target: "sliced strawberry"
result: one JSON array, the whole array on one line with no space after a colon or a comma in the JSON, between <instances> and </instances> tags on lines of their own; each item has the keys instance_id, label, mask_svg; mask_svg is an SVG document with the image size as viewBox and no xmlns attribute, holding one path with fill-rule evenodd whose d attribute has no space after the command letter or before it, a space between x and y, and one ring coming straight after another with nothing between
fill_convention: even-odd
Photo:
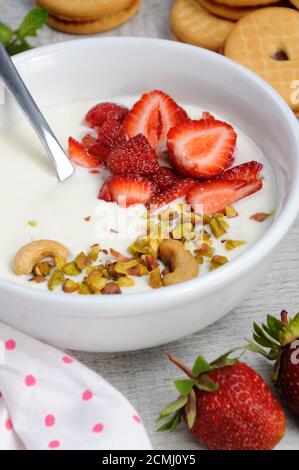
<instances>
[{"instance_id":1,"label":"sliced strawberry","mask_svg":"<svg viewBox=\"0 0 299 470\"><path fill-rule=\"evenodd\" d=\"M172 128L168 134L168 148L170 152L170 160L173 166L184 176L190 176L202 179L209 179L219 175L232 164L233 158L233 154L235 149L237 136L232 126L224 122L210 119L206 120L202 119L197 121L191 120L186 121Z\"/></svg>"},{"instance_id":2,"label":"sliced strawberry","mask_svg":"<svg viewBox=\"0 0 299 470\"><path fill-rule=\"evenodd\" d=\"M124 122L124 127L127 135L131 138L141 133L147 138L152 148L159 151L164 149L166 145L166 140L167 134L170 129L188 118L187 114L170 96L159 90L155 90L143 95L139 101L134 106L127 116Z\"/></svg>"},{"instance_id":3,"label":"sliced strawberry","mask_svg":"<svg viewBox=\"0 0 299 470\"><path fill-rule=\"evenodd\" d=\"M85 122L89 127L96 128L102 126L106 120L110 120L112 119L120 122L124 122L123 121L128 113L128 109L126 107L118 105L114 103L104 102L105 103L100 103L91 108L87 114L85 118Z\"/></svg>"},{"instance_id":4,"label":"sliced strawberry","mask_svg":"<svg viewBox=\"0 0 299 470\"><path fill-rule=\"evenodd\" d=\"M159 191L150 199L146 205L149 208L155 209L170 203L174 200L182 197L198 182L190 178L178 178L176 182L175 182L164 191Z\"/></svg>"},{"instance_id":5,"label":"sliced strawberry","mask_svg":"<svg viewBox=\"0 0 299 470\"><path fill-rule=\"evenodd\" d=\"M236 180L243 180L248 182L253 181L259 178L263 167L261 163L255 161L252 161L236 166L225 171L220 177L222 179L227 181Z\"/></svg>"},{"instance_id":6,"label":"sliced strawberry","mask_svg":"<svg viewBox=\"0 0 299 470\"><path fill-rule=\"evenodd\" d=\"M107 168L113 173L119 175L133 175L131 174L146 175L156 173L160 168L155 151L153 150L148 141L141 133L135 137L127 141L111 151L107 159Z\"/></svg>"},{"instance_id":7,"label":"sliced strawberry","mask_svg":"<svg viewBox=\"0 0 299 470\"><path fill-rule=\"evenodd\" d=\"M68 147L68 151L70 158L76 165L88 168L92 168L98 166L99 166L100 162L98 158L90 153L87 148L86 148L79 142L73 138L69 136Z\"/></svg>"},{"instance_id":8,"label":"sliced strawberry","mask_svg":"<svg viewBox=\"0 0 299 470\"><path fill-rule=\"evenodd\" d=\"M117 202L120 206L125 207L135 204L145 204L153 195L158 190L155 184L147 179L142 177L131 177L113 176L107 180L101 189L98 198L110 202Z\"/></svg>"},{"instance_id":9,"label":"sliced strawberry","mask_svg":"<svg viewBox=\"0 0 299 470\"><path fill-rule=\"evenodd\" d=\"M160 191L164 191L165 190L176 182L180 177L169 168L165 167L161 167L157 173L153 174L149 177L157 186Z\"/></svg>"},{"instance_id":10,"label":"sliced strawberry","mask_svg":"<svg viewBox=\"0 0 299 470\"><path fill-rule=\"evenodd\" d=\"M215 117L210 113L206 111L205 110L202 114L202 119L207 120L215 120Z\"/></svg>"},{"instance_id":11,"label":"sliced strawberry","mask_svg":"<svg viewBox=\"0 0 299 470\"><path fill-rule=\"evenodd\" d=\"M98 157L100 161L105 162L107 157L112 149L116 147L121 144L126 142L126 137L122 125L117 121L111 119L106 121L98 131L98 138L97 138L90 134L85 135L82 140L82 144L88 149L90 153Z\"/></svg>"},{"instance_id":12,"label":"sliced strawberry","mask_svg":"<svg viewBox=\"0 0 299 470\"><path fill-rule=\"evenodd\" d=\"M220 179L198 183L193 186L186 196L186 203L191 204L196 211L195 205L198 204L202 205L204 214L220 212L230 205L258 191L262 188L263 184L262 180L258 180L249 182L239 180L227 181Z\"/></svg>"}]
</instances>

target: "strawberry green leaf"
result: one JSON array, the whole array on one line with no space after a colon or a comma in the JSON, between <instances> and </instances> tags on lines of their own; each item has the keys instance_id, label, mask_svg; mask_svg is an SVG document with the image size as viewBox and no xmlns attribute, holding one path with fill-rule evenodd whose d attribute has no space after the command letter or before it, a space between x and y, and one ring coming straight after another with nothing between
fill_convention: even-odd
<instances>
[{"instance_id":1,"label":"strawberry green leaf","mask_svg":"<svg viewBox=\"0 0 299 470\"><path fill-rule=\"evenodd\" d=\"M38 7L31 10L26 16L23 20L18 29L17 32L18 37L22 39L28 36L36 36L39 29L47 22L48 18L48 11L46 8Z\"/></svg>"},{"instance_id":2,"label":"strawberry green leaf","mask_svg":"<svg viewBox=\"0 0 299 470\"><path fill-rule=\"evenodd\" d=\"M190 392L195 385L196 385L196 381L189 379L180 379L182 380L177 380L174 382L177 389L182 396L187 397Z\"/></svg>"},{"instance_id":3,"label":"strawberry green leaf","mask_svg":"<svg viewBox=\"0 0 299 470\"><path fill-rule=\"evenodd\" d=\"M255 333L253 333L253 338L256 342L258 344L261 346L269 348L271 348L273 343L264 336L261 336Z\"/></svg>"},{"instance_id":4,"label":"strawberry green leaf","mask_svg":"<svg viewBox=\"0 0 299 470\"><path fill-rule=\"evenodd\" d=\"M7 46L11 39L12 39L13 35L14 34L12 29L4 23L0 22L0 42L5 46Z\"/></svg>"},{"instance_id":5,"label":"strawberry green leaf","mask_svg":"<svg viewBox=\"0 0 299 470\"><path fill-rule=\"evenodd\" d=\"M208 362L201 356L199 356L196 360L193 367L192 372L192 374L196 377L203 373L208 372L212 369L211 368Z\"/></svg>"},{"instance_id":6,"label":"strawberry green leaf","mask_svg":"<svg viewBox=\"0 0 299 470\"><path fill-rule=\"evenodd\" d=\"M238 363L240 358L243 354L244 352L244 348L236 347L226 353L218 358L210 364L211 368L213 369L218 368L229 365L234 365ZM241 353L236 357L231 358L228 356L237 351L241 351Z\"/></svg>"},{"instance_id":7,"label":"strawberry green leaf","mask_svg":"<svg viewBox=\"0 0 299 470\"><path fill-rule=\"evenodd\" d=\"M159 420L160 420L180 410L185 406L187 402L187 398L183 396L180 396L177 400L168 405L162 410L158 419Z\"/></svg>"},{"instance_id":8,"label":"strawberry green leaf","mask_svg":"<svg viewBox=\"0 0 299 470\"><path fill-rule=\"evenodd\" d=\"M197 410L196 395L194 390L192 389L189 394L188 399L188 401L186 407L186 416L188 427L191 430L196 420Z\"/></svg>"},{"instance_id":9,"label":"strawberry green leaf","mask_svg":"<svg viewBox=\"0 0 299 470\"><path fill-rule=\"evenodd\" d=\"M270 360L276 360L278 352L274 348L269 351L271 352L267 352L261 347L259 345L252 342L250 342L244 347L248 350L252 352L261 354L262 355L266 358Z\"/></svg>"},{"instance_id":10,"label":"strawberry green leaf","mask_svg":"<svg viewBox=\"0 0 299 470\"><path fill-rule=\"evenodd\" d=\"M219 385L214 382L208 375L204 374L205 375L201 375L196 385L198 389L203 391L210 392L214 392L218 390L219 389Z\"/></svg>"},{"instance_id":11,"label":"strawberry green leaf","mask_svg":"<svg viewBox=\"0 0 299 470\"><path fill-rule=\"evenodd\" d=\"M278 341L279 339L279 332L284 328L284 324L279 320L273 316L269 315L267 315L267 326L265 325L263 325L264 330L272 337L276 340Z\"/></svg>"},{"instance_id":12,"label":"strawberry green leaf","mask_svg":"<svg viewBox=\"0 0 299 470\"><path fill-rule=\"evenodd\" d=\"M176 413L172 419L157 429L157 432L169 431L172 432L176 429L181 420L181 417L179 413Z\"/></svg>"}]
</instances>

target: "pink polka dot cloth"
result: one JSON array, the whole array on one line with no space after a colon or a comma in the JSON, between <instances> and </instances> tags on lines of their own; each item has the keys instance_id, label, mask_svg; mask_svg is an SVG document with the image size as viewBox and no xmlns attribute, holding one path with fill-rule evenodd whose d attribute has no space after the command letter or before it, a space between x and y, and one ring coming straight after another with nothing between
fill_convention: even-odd
<instances>
[{"instance_id":1,"label":"pink polka dot cloth","mask_svg":"<svg viewBox=\"0 0 299 470\"><path fill-rule=\"evenodd\" d=\"M140 450L150 450L151 446L140 417L126 399L114 388L101 377L81 364L68 353L62 352L0 323L0 450Z\"/></svg>"}]
</instances>

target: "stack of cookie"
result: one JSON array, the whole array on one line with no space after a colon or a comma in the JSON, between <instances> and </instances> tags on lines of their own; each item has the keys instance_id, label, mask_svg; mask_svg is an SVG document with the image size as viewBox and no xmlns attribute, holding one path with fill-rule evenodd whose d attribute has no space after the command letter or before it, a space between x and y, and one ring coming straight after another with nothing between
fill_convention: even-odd
<instances>
[{"instance_id":1,"label":"stack of cookie","mask_svg":"<svg viewBox=\"0 0 299 470\"><path fill-rule=\"evenodd\" d=\"M299 0L291 0L293 5L284 3L282 7L278 0L175 0L172 9L171 23L174 38L178 40L203 47L221 53L249 68L271 84L284 98L295 113L299 116Z\"/></svg>"},{"instance_id":2,"label":"stack of cookie","mask_svg":"<svg viewBox=\"0 0 299 470\"><path fill-rule=\"evenodd\" d=\"M85 35L103 32L116 28L128 21L134 16L139 9L142 0L50 0L37 0L38 5L46 7L49 11L49 18L48 22L50 26L63 32L71 34Z\"/></svg>"}]
</instances>

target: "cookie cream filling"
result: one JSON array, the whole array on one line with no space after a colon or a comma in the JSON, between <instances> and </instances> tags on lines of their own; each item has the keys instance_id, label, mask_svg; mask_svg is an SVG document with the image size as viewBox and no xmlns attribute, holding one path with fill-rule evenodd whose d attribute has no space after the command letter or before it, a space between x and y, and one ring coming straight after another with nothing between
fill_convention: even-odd
<instances>
[{"instance_id":1,"label":"cookie cream filling","mask_svg":"<svg viewBox=\"0 0 299 470\"><path fill-rule=\"evenodd\" d=\"M38 239L50 239L58 241L69 248L72 259L82 251L87 251L92 244L99 243L101 248L108 250L112 248L127 255L127 247L140 235L144 233L146 208L142 205L135 205L125 209L116 204L98 200L97 195L102 184L108 175L108 171L99 166L100 173L92 173L87 169L76 167L75 175L63 183L58 183L52 167L37 138L27 122L23 121L0 132L0 149L2 157L2 170L0 174L0 182L3 196L0 202L2 229L0 233L0 277L6 279L39 289L47 289L47 284L28 283L28 276L15 276L12 270L12 262L17 251L24 245ZM259 239L271 223L272 217L268 217L264 222L258 222L249 218L256 213L269 213L275 209L275 194L274 179L270 163L256 144L233 124L238 134L237 149L234 165L240 164L254 159L263 164L264 187L261 191L233 205L239 215L229 220L230 228L225 238L233 240L244 240L246 243L237 247L231 251L227 251L220 239L214 241L215 253L230 260L240 255ZM69 134L80 139L87 130L81 122L84 115L95 102L84 102L45 110L45 115L61 143L65 148ZM123 293L133 293L150 289L147 277L135 278L135 286L122 288ZM131 107L137 97L112 97L111 101ZM201 116L202 108L191 106L183 106L191 118L197 119ZM200 277L209 271L208 263L200 265ZM180 201L174 201L170 206L175 206ZM216 117L225 120L225 115ZM103 254L108 260L110 254Z\"/></svg>"}]
</instances>

